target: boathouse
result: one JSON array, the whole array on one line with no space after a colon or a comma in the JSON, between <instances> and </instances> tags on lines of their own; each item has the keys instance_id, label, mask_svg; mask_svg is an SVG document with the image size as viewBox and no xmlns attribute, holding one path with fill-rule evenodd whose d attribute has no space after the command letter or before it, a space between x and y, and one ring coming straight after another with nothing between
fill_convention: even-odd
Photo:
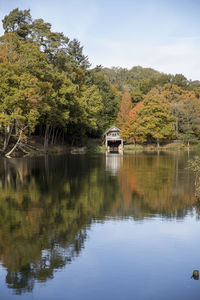
<instances>
[{"instance_id":1,"label":"boathouse","mask_svg":"<svg viewBox=\"0 0 200 300\"><path fill-rule=\"evenodd\" d=\"M120 135L120 129L115 126L113 126L104 133L105 139L105 145L107 149L108 152L119 152L123 151L123 139Z\"/></svg>"}]
</instances>

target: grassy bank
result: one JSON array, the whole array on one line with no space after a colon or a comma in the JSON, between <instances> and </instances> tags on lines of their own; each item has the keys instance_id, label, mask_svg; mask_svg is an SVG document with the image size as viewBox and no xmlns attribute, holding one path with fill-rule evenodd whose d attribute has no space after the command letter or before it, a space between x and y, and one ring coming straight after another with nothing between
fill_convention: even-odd
<instances>
[{"instance_id":1,"label":"grassy bank","mask_svg":"<svg viewBox=\"0 0 200 300\"><path fill-rule=\"evenodd\" d=\"M174 142L163 145L161 145L158 149L157 145L153 144L143 145L125 144L124 147L124 153L140 152L145 151L149 151L147 152L154 151L159 151L157 150L164 151L177 151L186 150L189 148L184 143L178 142ZM75 148L77 147L72 147L71 151L75 153L105 153L106 151L106 147L102 144L102 140L97 139L93 140L92 139L87 141L87 144L83 147ZM199 150L200 153L200 143L198 143L190 146L190 150Z\"/></svg>"},{"instance_id":2,"label":"grassy bank","mask_svg":"<svg viewBox=\"0 0 200 300\"><path fill-rule=\"evenodd\" d=\"M163 144L165 145L160 145L160 147L156 147L158 146L154 144L140 145L136 145L136 146L133 144L125 145L124 148L124 152L130 152L147 151L159 151L157 150L164 151L174 151L187 150L188 148L186 144L179 142L172 142L174 143ZM198 144L192 145L190 146L190 150L195 150L198 148L200 151L200 143Z\"/></svg>"},{"instance_id":3,"label":"grassy bank","mask_svg":"<svg viewBox=\"0 0 200 300\"><path fill-rule=\"evenodd\" d=\"M142 145L136 144L137 145L131 144L125 144L124 147L124 153L138 152L145 151L159 151L157 150L164 151L176 151L187 150L188 148L186 144L179 142L174 142L162 145L158 148L157 145L153 144ZM101 140L89 140L85 148L85 152L92 153L105 153L107 148L103 145ZM196 144L194 144L190 146L190 150L199 150L200 152L200 143Z\"/></svg>"}]
</instances>

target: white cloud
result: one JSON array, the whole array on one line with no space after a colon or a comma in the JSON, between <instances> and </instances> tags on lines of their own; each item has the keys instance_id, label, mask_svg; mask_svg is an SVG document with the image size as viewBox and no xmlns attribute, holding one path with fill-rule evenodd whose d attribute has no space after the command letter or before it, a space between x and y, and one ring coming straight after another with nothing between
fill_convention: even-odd
<instances>
[{"instance_id":1,"label":"white cloud","mask_svg":"<svg viewBox=\"0 0 200 300\"><path fill-rule=\"evenodd\" d=\"M130 42L126 43L115 42L107 40L97 40L93 42L96 46L90 49L89 45L86 50L93 65L99 64L110 67L113 66L120 66L130 68L136 65L140 65L144 67L151 67L165 73L169 73L173 74L177 73L181 73L189 79L200 79L200 62L199 58L200 48L200 38L196 37L189 37L191 38L173 39L169 40L164 43L151 43L149 41L139 41L134 43Z\"/></svg>"}]
</instances>

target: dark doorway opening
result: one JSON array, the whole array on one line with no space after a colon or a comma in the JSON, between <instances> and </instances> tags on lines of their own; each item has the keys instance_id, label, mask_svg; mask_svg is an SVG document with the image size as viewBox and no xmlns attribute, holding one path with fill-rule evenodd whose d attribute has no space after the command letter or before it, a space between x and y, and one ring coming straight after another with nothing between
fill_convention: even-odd
<instances>
[{"instance_id":1,"label":"dark doorway opening","mask_svg":"<svg viewBox=\"0 0 200 300\"><path fill-rule=\"evenodd\" d=\"M121 146L121 140L117 140L113 141L108 141L108 145L110 148L110 152L118 152L118 148L120 144Z\"/></svg>"}]
</instances>

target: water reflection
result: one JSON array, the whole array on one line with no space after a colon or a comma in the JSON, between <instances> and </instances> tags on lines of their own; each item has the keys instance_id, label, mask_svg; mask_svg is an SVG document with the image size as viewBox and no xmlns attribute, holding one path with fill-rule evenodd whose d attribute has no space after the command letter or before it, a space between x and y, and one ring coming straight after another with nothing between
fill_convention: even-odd
<instances>
[{"instance_id":1,"label":"water reflection","mask_svg":"<svg viewBox=\"0 0 200 300\"><path fill-rule=\"evenodd\" d=\"M53 278L54 271L62 268L73 261L79 254L84 245L90 225L95 220L104 220L109 217L116 218L132 217L136 220L141 220L147 217L161 216L165 218L182 218L192 211L194 203L193 187L193 176L186 168L187 157L183 154L166 155L142 154L122 156L117 154L106 156L49 156L37 158L33 158L2 160L0 166L0 259L7 272L6 281L8 287L13 289L18 294L33 290L35 281L43 282Z\"/></svg>"},{"instance_id":2,"label":"water reflection","mask_svg":"<svg viewBox=\"0 0 200 300\"><path fill-rule=\"evenodd\" d=\"M128 156L124 157L123 163L118 173L118 181L121 189L123 201L128 209L128 213L130 213L130 208L134 209L133 214L133 218L142 218L151 214L155 215L159 214L166 217L177 217L181 218L185 216L190 208L191 209L195 201L193 189L193 178L187 168L186 170L186 162L181 155L153 155L151 154L141 155L134 156Z\"/></svg>"},{"instance_id":3,"label":"water reflection","mask_svg":"<svg viewBox=\"0 0 200 300\"><path fill-rule=\"evenodd\" d=\"M123 155L118 153L112 153L106 152L106 171L110 172L111 175L115 176L118 172L123 161Z\"/></svg>"}]
</instances>

